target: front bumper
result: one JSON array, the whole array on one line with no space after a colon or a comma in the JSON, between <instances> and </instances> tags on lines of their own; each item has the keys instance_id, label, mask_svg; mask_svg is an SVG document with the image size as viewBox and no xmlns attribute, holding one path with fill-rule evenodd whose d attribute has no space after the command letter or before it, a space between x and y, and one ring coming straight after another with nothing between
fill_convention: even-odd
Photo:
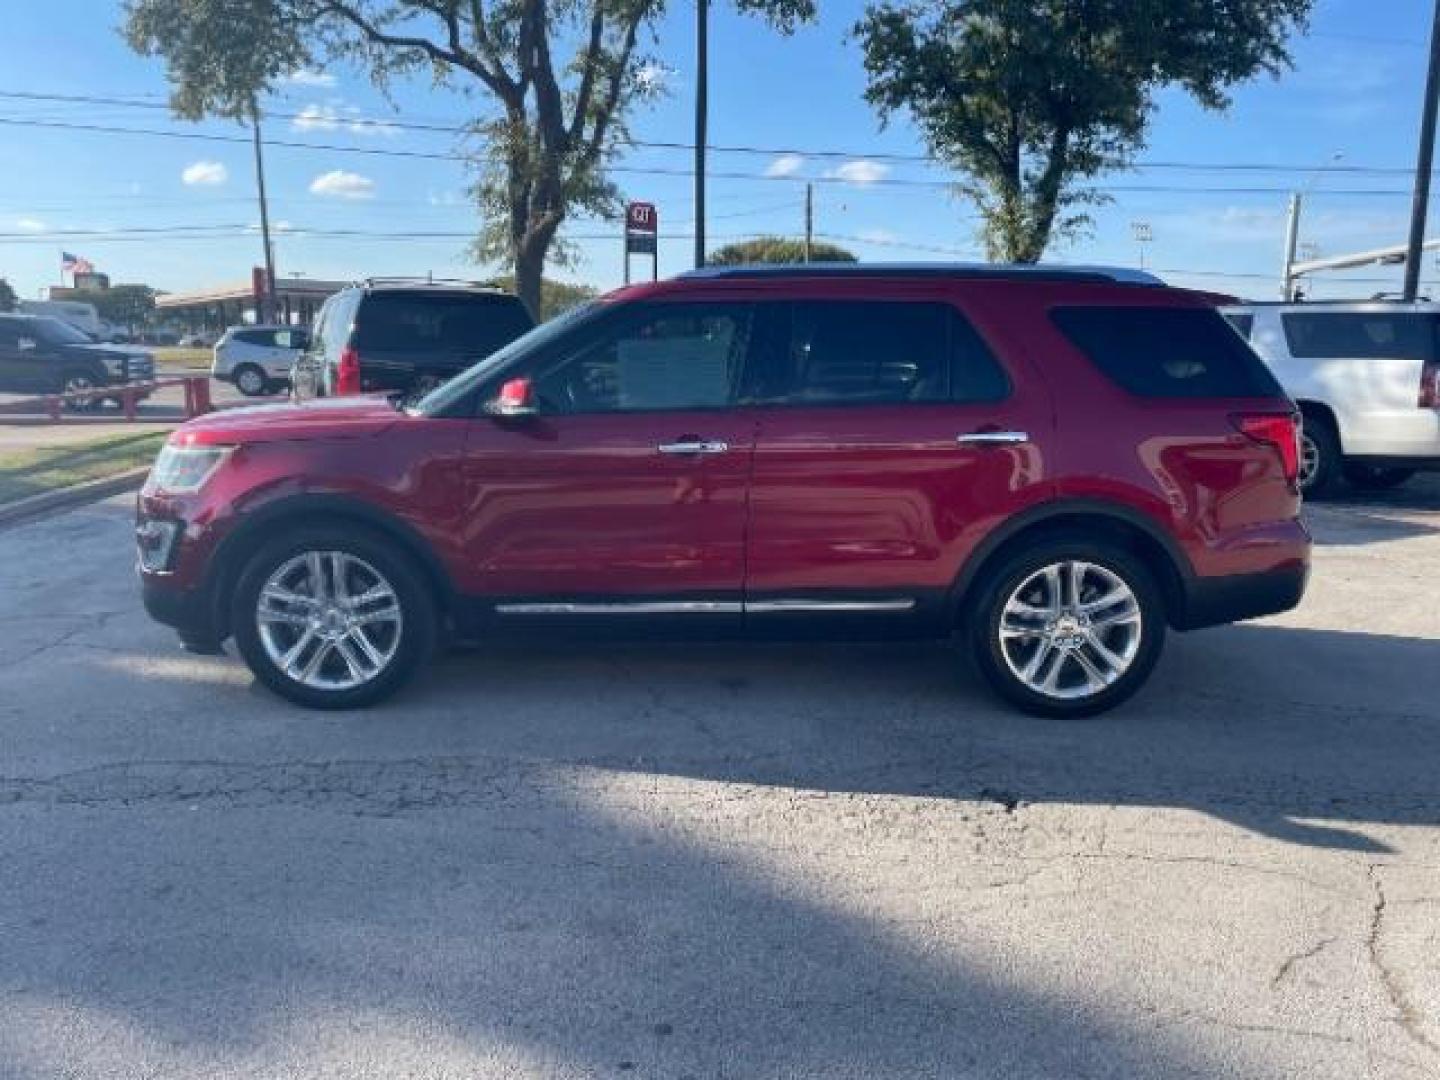
<instances>
[{"instance_id":1,"label":"front bumper","mask_svg":"<svg viewBox=\"0 0 1440 1080\"><path fill-rule=\"evenodd\" d=\"M189 590L173 587L161 577L142 574L142 597L145 610L154 620L175 629L184 640L217 645L224 637L209 591L204 589Z\"/></svg>"}]
</instances>

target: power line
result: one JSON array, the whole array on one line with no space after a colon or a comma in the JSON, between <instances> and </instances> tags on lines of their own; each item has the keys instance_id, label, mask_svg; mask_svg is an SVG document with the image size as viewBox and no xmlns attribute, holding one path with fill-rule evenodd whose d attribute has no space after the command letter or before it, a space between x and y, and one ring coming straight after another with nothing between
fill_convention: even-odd
<instances>
[{"instance_id":1,"label":"power line","mask_svg":"<svg viewBox=\"0 0 1440 1080\"><path fill-rule=\"evenodd\" d=\"M949 169L950 164L932 154L734 144L724 145L710 144L707 149L713 152L773 157L791 155L809 158L845 160L862 159ZM348 127L361 132L385 129L458 135L472 132L470 125L429 123L343 114L272 111L265 114L270 118L297 121L319 130L336 130ZM1273 173L1312 171L1312 163L1244 162L1201 162L1162 160L1150 160L1134 163L1137 170ZM165 103L94 95L77 95L0 90L0 99L127 107L170 112ZM468 155L300 142L268 139L266 145L442 160L472 160ZM1411 176L1414 170L1409 166L1331 165L1325 171L1331 174L1363 176ZM682 141L626 139L623 144L636 148L683 152L692 152L695 144ZM150 134L225 142L248 141L242 138L205 133L123 129L126 134ZM65 127L70 121L22 117L13 122L34 120L34 126ZM85 130L109 130L103 125L74 125ZM766 179L805 179L794 175Z\"/></svg>"}]
</instances>

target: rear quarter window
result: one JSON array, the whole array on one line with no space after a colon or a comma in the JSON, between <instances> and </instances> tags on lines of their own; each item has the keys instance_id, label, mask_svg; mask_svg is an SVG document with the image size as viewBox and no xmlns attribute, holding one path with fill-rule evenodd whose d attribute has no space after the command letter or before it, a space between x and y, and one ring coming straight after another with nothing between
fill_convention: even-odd
<instances>
[{"instance_id":1,"label":"rear quarter window","mask_svg":"<svg viewBox=\"0 0 1440 1080\"><path fill-rule=\"evenodd\" d=\"M454 293L409 293L396 291L372 293L360 313L357 329L358 348L439 350L487 355L529 330L532 323L517 298L497 295Z\"/></svg>"},{"instance_id":2,"label":"rear quarter window","mask_svg":"<svg viewBox=\"0 0 1440 1080\"><path fill-rule=\"evenodd\" d=\"M1437 332L1440 328L1440 318L1432 314L1409 312L1308 312L1282 314L1282 324L1290 354L1298 358L1397 359L1433 360L1437 354Z\"/></svg>"},{"instance_id":3,"label":"rear quarter window","mask_svg":"<svg viewBox=\"0 0 1440 1080\"><path fill-rule=\"evenodd\" d=\"M1133 395L1150 398L1272 397L1284 394L1262 361L1216 311L1206 308L1098 306L1057 308L1050 313L1055 326L1108 378Z\"/></svg>"}]
</instances>

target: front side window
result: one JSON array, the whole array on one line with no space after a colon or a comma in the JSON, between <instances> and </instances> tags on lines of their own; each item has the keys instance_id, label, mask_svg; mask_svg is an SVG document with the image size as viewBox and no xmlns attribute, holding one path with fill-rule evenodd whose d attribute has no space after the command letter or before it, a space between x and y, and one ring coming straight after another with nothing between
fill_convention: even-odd
<instances>
[{"instance_id":1,"label":"front side window","mask_svg":"<svg viewBox=\"0 0 1440 1080\"><path fill-rule=\"evenodd\" d=\"M1305 312L1282 314L1282 324L1291 354L1298 358L1375 358L1432 360L1437 356L1437 334L1440 330L1440 316L1411 312Z\"/></svg>"},{"instance_id":2,"label":"front side window","mask_svg":"<svg viewBox=\"0 0 1440 1080\"><path fill-rule=\"evenodd\" d=\"M534 376L534 391L538 408L549 413L596 413L723 408L731 402L749 342L752 309L744 304L656 305L609 323L595 338Z\"/></svg>"},{"instance_id":3,"label":"front side window","mask_svg":"<svg viewBox=\"0 0 1440 1080\"><path fill-rule=\"evenodd\" d=\"M46 343L56 345L69 345L92 344L93 340L90 336L69 324L55 318L43 317L34 320L35 336Z\"/></svg>"},{"instance_id":4,"label":"front side window","mask_svg":"<svg viewBox=\"0 0 1440 1080\"><path fill-rule=\"evenodd\" d=\"M896 302L812 301L792 303L778 356L780 372L762 372L762 400L793 405L844 405L999 401L1008 394L1009 382L987 345L956 309L944 303Z\"/></svg>"}]
</instances>

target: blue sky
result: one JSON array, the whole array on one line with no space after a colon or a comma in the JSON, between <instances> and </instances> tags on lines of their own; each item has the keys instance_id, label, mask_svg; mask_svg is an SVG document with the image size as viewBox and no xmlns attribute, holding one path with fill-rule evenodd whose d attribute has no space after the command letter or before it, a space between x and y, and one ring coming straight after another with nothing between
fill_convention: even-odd
<instances>
[{"instance_id":1,"label":"blue sky","mask_svg":"<svg viewBox=\"0 0 1440 1080\"><path fill-rule=\"evenodd\" d=\"M1175 282L1270 298L1277 288L1287 190L1309 185L1301 240L1326 256L1403 242L1432 6L1428 0L1318 0L1310 36L1295 42L1296 69L1277 81L1262 79L1239 89L1229 114L1206 114L1177 92L1162 94L1143 168L1102 180L1115 201L1099 210L1090 237L1050 252L1054 259L1136 265L1141 255L1131 224L1150 223L1145 262ZM806 180L815 181L816 230L875 260L979 258L973 208L949 195L943 168L873 155L922 155L925 146L903 117L883 131L863 99L864 77L858 48L846 35L864 5L857 0L821 0L822 21L785 39L723 5L711 9L711 140L718 145L800 150L800 154L713 153L708 232L715 243L758 233L799 233ZM115 279L180 290L244 278L259 256L252 162L248 145L0 125L0 271L25 297L58 280L61 249L85 256ZM271 146L266 164L273 220L286 227L369 233L464 233L475 225L459 162ZM162 65L131 53L117 32L118 2L68 0L62 34L52 4L15 0L6 10L0 90L165 100ZM457 147L450 134L394 129L385 120L442 125L462 122L484 104L419 80L393 87L391 104L358 71L336 68L287 85L271 108L306 118L270 121L268 138L346 148L445 154ZM380 274L479 275L458 235L424 239L280 235L278 273L343 278ZM628 151L616 176L628 196L654 201L661 211L661 275L688 268L692 209L688 151ZM692 4L680 1L659 27L652 52L665 66L668 95L633 117L632 134L643 141L690 141L693 96ZM0 99L0 118L243 136L233 124L180 124L158 109ZM557 276L610 288L622 280L617 225L577 220L568 227L584 258ZM1370 269L1321 279L1316 295L1355 295L1398 287L1399 271ZM179 225L214 229L204 238L58 237L64 230L129 230ZM1278 165L1276 171L1209 171L1189 166L1215 163ZM1397 173L1345 173L1349 167L1388 167ZM1427 280L1440 276L1433 254L1424 265Z\"/></svg>"}]
</instances>

